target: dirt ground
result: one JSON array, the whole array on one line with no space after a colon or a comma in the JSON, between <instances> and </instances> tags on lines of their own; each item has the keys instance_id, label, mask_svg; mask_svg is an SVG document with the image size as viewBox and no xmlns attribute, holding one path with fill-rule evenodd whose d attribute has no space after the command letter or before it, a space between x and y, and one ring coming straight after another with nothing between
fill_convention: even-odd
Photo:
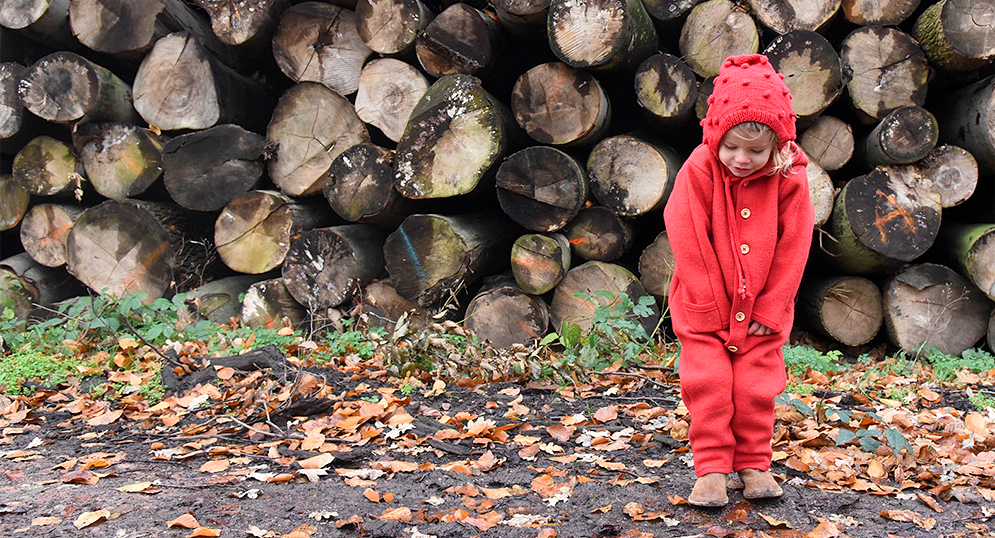
<instances>
[{"instance_id":1,"label":"dirt ground","mask_svg":"<svg viewBox=\"0 0 995 538\"><path fill-rule=\"evenodd\" d=\"M332 445L334 460L309 475L300 471L302 461L321 453L294 449L274 435L248 431L179 436L123 420L95 426L68 409L70 402L41 405L16 424L8 423L0 440L0 537L46 537L272 536L276 537L467 538L473 537L572 538L730 536L887 537L994 537L991 507L982 502L939 501L931 508L910 491L886 496L823 490L806 485L807 476L777 463L772 470L783 480L784 498L761 502L744 501L739 491L730 490L730 504L722 509L699 509L684 503L694 479L685 445L624 413L578 424L570 436L557 439L550 433L569 416L591 416L604 406L676 407L677 393L645 383L629 393L610 388L585 397L565 398L553 390L498 383L475 389L450 387L442 394L411 393L404 407L413 418L394 442L367 442L359 437ZM507 429L509 435L539 438L537 451L522 451L522 442L481 442L435 435L443 425L438 418L462 412L478 415L470 424L516 425ZM367 380L342 377L330 380L352 395L375 389ZM528 422L507 419L509 405L528 408ZM289 427L311 415L274 425Z\"/></svg>"}]
</instances>

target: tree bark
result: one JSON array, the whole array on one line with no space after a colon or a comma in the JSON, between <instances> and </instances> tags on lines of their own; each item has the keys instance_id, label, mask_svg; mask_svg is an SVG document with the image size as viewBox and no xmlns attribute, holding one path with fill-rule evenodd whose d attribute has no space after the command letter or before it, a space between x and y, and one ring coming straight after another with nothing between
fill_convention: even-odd
<instances>
[{"instance_id":1,"label":"tree bark","mask_svg":"<svg viewBox=\"0 0 995 538\"><path fill-rule=\"evenodd\" d=\"M931 64L942 70L959 72L979 69L990 63L995 57L995 0L941 0L930 6L917 18L911 34L918 40Z\"/></svg>"},{"instance_id":2,"label":"tree bark","mask_svg":"<svg viewBox=\"0 0 995 538\"><path fill-rule=\"evenodd\" d=\"M265 279L263 275L236 275L210 281L187 292L185 304L196 314L217 324L231 324L233 319L238 319L241 315L243 307L240 297L247 296L250 286Z\"/></svg>"},{"instance_id":3,"label":"tree bark","mask_svg":"<svg viewBox=\"0 0 995 538\"><path fill-rule=\"evenodd\" d=\"M937 245L953 263L952 267L956 268L958 272L967 278L991 299L995 302L995 224L967 224L946 222L940 229Z\"/></svg>"},{"instance_id":4,"label":"tree bark","mask_svg":"<svg viewBox=\"0 0 995 538\"><path fill-rule=\"evenodd\" d=\"M86 172L87 179L97 192L107 198L119 200L134 197L146 191L161 175L163 170L162 159L163 150L166 140L148 129L120 123L84 123L74 128L73 143L80 162Z\"/></svg>"},{"instance_id":5,"label":"tree bark","mask_svg":"<svg viewBox=\"0 0 995 538\"><path fill-rule=\"evenodd\" d=\"M956 145L968 150L977 161L982 176L995 176L995 75L985 79L951 92L933 108L932 112L936 115L943 142Z\"/></svg>"},{"instance_id":6,"label":"tree bark","mask_svg":"<svg viewBox=\"0 0 995 538\"><path fill-rule=\"evenodd\" d=\"M596 145L589 155L587 163L591 193L600 204L620 216L631 217L662 210L672 190L677 172L684 161L672 149L644 135L619 135L604 139Z\"/></svg>"},{"instance_id":7,"label":"tree bark","mask_svg":"<svg viewBox=\"0 0 995 538\"><path fill-rule=\"evenodd\" d=\"M324 195L332 209L337 215L348 221L380 225L386 228L395 229L409 213L411 203L394 189L394 154L386 149L372 144L363 143L353 146L340 154L332 163L327 173L330 179L324 191Z\"/></svg>"},{"instance_id":8,"label":"tree bark","mask_svg":"<svg viewBox=\"0 0 995 538\"><path fill-rule=\"evenodd\" d=\"M18 63L10 62L0 63L0 139L7 139L18 133L24 120L23 107L19 98L17 88L27 69Z\"/></svg>"},{"instance_id":9,"label":"tree bark","mask_svg":"<svg viewBox=\"0 0 995 538\"><path fill-rule=\"evenodd\" d=\"M429 76L436 78L448 75L463 74L485 78L494 73L498 62L509 61L508 57L502 58L502 48L500 28L496 21L480 11L464 3L455 3L448 7L436 17L419 33L415 42L416 55L421 65Z\"/></svg>"},{"instance_id":10,"label":"tree bark","mask_svg":"<svg viewBox=\"0 0 995 538\"><path fill-rule=\"evenodd\" d=\"M871 168L880 165L911 164L927 156L936 146L939 131L936 119L928 110L919 106L906 106L894 110L886 115L873 129L863 141L862 148L866 163Z\"/></svg>"},{"instance_id":11,"label":"tree bark","mask_svg":"<svg viewBox=\"0 0 995 538\"><path fill-rule=\"evenodd\" d=\"M75 205L42 203L35 205L26 213L20 228L20 235L21 243L27 253L37 262L48 267L58 267L64 265L67 260L67 251L68 235L74 223L83 212L83 208Z\"/></svg>"},{"instance_id":12,"label":"tree bark","mask_svg":"<svg viewBox=\"0 0 995 538\"><path fill-rule=\"evenodd\" d=\"M697 4L691 11L681 28L679 44L680 54L694 71L702 78L716 76L724 60L731 55L756 53L759 49L759 34L753 18L745 11L740 9L730 0L709 0Z\"/></svg>"},{"instance_id":13,"label":"tree bark","mask_svg":"<svg viewBox=\"0 0 995 538\"><path fill-rule=\"evenodd\" d=\"M916 357L928 347L934 347L944 354L959 356L967 349L975 345L985 334L992 303L984 294L962 276L945 266L933 264L920 264L907 267L891 279L884 290L884 318L889 338L895 345Z\"/></svg>"},{"instance_id":14,"label":"tree bark","mask_svg":"<svg viewBox=\"0 0 995 538\"><path fill-rule=\"evenodd\" d=\"M633 0L551 0L548 13L547 32L549 43L554 54L564 62L575 67L604 71L633 72L647 58L658 50L658 38L653 23L641 1Z\"/></svg>"},{"instance_id":15,"label":"tree bark","mask_svg":"<svg viewBox=\"0 0 995 538\"><path fill-rule=\"evenodd\" d=\"M15 181L30 194L41 196L51 196L63 193L68 193L78 188L83 180L84 169L68 145L51 137L41 136L32 140L21 149L14 158L12 174Z\"/></svg>"},{"instance_id":16,"label":"tree bark","mask_svg":"<svg viewBox=\"0 0 995 538\"><path fill-rule=\"evenodd\" d=\"M842 0L841 8L846 19L852 23L861 26L897 26L911 16L920 4L920 0L880 0L873 2L869 2L861 0Z\"/></svg>"},{"instance_id":17,"label":"tree bark","mask_svg":"<svg viewBox=\"0 0 995 538\"><path fill-rule=\"evenodd\" d=\"M81 49L79 41L73 34L69 17L70 0L24 0L20 1L6 1L0 4L0 26L13 30L19 30L32 39L58 49L68 50Z\"/></svg>"},{"instance_id":18,"label":"tree bark","mask_svg":"<svg viewBox=\"0 0 995 538\"><path fill-rule=\"evenodd\" d=\"M815 160L810 160L806 168L806 172L808 180L810 193L810 199L813 205L815 220L815 227L820 228L828 222L834 206L836 194L835 188L829 175Z\"/></svg>"},{"instance_id":19,"label":"tree bark","mask_svg":"<svg viewBox=\"0 0 995 538\"><path fill-rule=\"evenodd\" d=\"M993 309L989 319L987 333L987 342L989 351L995 351L995 309Z\"/></svg>"},{"instance_id":20,"label":"tree bark","mask_svg":"<svg viewBox=\"0 0 995 538\"><path fill-rule=\"evenodd\" d=\"M192 35L185 32L177 32L159 39L141 63L134 84L135 107L148 123L164 130L205 129L218 124L234 123L254 131L261 131L266 122L267 115L273 108L273 101L267 89L247 77L241 75L220 61L199 43Z\"/></svg>"},{"instance_id":21,"label":"tree bark","mask_svg":"<svg viewBox=\"0 0 995 538\"><path fill-rule=\"evenodd\" d=\"M971 154L962 148L951 145L942 145L937 147L924 158L914 164L922 174L932 182L933 189L940 194L943 208L947 208L959 205L971 197L977 187L979 176L979 171L977 162Z\"/></svg>"},{"instance_id":22,"label":"tree bark","mask_svg":"<svg viewBox=\"0 0 995 538\"><path fill-rule=\"evenodd\" d=\"M244 0L235 4L229 0L193 0L207 12L211 20L211 27L214 34L225 44L235 46L247 45L267 38L272 35L278 22L279 14L285 10L290 0Z\"/></svg>"},{"instance_id":23,"label":"tree bark","mask_svg":"<svg viewBox=\"0 0 995 538\"><path fill-rule=\"evenodd\" d=\"M395 142L400 140L412 111L428 89L429 83L426 77L417 69L409 64L397 59L384 58L372 60L364 66L359 78L359 84L355 99L355 107L357 115L362 121L379 129L391 140Z\"/></svg>"},{"instance_id":24,"label":"tree bark","mask_svg":"<svg viewBox=\"0 0 995 538\"><path fill-rule=\"evenodd\" d=\"M139 123L140 119L131 102L131 86L108 70L74 53L68 52L56 52L40 59L27 69L19 88L19 95L24 106L34 114L52 122L66 123L84 119L91 121L114 121L126 123Z\"/></svg>"},{"instance_id":25,"label":"tree bark","mask_svg":"<svg viewBox=\"0 0 995 538\"><path fill-rule=\"evenodd\" d=\"M543 299L528 294L511 282L505 282L480 292L471 300L467 307L465 326L483 340L488 342L495 348L507 349L517 344L525 346L536 343L548 330L548 307Z\"/></svg>"},{"instance_id":26,"label":"tree bark","mask_svg":"<svg viewBox=\"0 0 995 538\"><path fill-rule=\"evenodd\" d=\"M827 115L822 115L811 125L802 132L799 138L799 144L810 158L816 161L824 170L833 171L840 169L849 162L854 152L855 144L853 130L851 125L835 117Z\"/></svg>"},{"instance_id":27,"label":"tree bark","mask_svg":"<svg viewBox=\"0 0 995 538\"><path fill-rule=\"evenodd\" d=\"M222 261L230 268L240 273L261 274L279 267L288 252L293 235L328 223L327 211L316 204L306 205L278 192L259 190L240 195L227 204L218 216L214 228L214 241Z\"/></svg>"},{"instance_id":28,"label":"tree bark","mask_svg":"<svg viewBox=\"0 0 995 538\"><path fill-rule=\"evenodd\" d=\"M369 141L369 133L350 102L337 93L322 85L310 82L303 82L292 87L281 96L267 130L267 143L277 148L275 157L269 161L268 169L270 177L281 190L291 196L299 196L320 193L326 186L329 179L325 174L334 159L351 146Z\"/></svg>"},{"instance_id":29,"label":"tree bark","mask_svg":"<svg viewBox=\"0 0 995 538\"><path fill-rule=\"evenodd\" d=\"M531 138L542 144L561 146L578 146L592 143L601 138L610 125L611 109L607 94L596 78L584 71L561 62L552 62L538 65L528 70L517 79L511 95L511 108L517 122Z\"/></svg>"},{"instance_id":30,"label":"tree bark","mask_svg":"<svg viewBox=\"0 0 995 538\"><path fill-rule=\"evenodd\" d=\"M847 85L851 101L855 108L875 120L882 119L893 110L905 106L923 106L926 96L929 67L926 58L918 44L907 34L895 28L864 27L855 30L843 40L840 54L843 65L853 74Z\"/></svg>"},{"instance_id":31,"label":"tree bark","mask_svg":"<svg viewBox=\"0 0 995 538\"><path fill-rule=\"evenodd\" d=\"M564 152L548 146L533 146L512 154L500 166L496 175L497 194L499 203L504 213L517 223L529 230L543 232L551 232L561 229L577 216L587 199L589 190L587 175L582 164Z\"/></svg>"},{"instance_id":32,"label":"tree bark","mask_svg":"<svg viewBox=\"0 0 995 538\"><path fill-rule=\"evenodd\" d=\"M282 277L289 293L310 311L336 307L358 294L362 288L384 273L384 242L387 235L376 226L364 224L352 224L327 228L318 228L303 232L292 242L282 265Z\"/></svg>"},{"instance_id":33,"label":"tree bark","mask_svg":"<svg viewBox=\"0 0 995 538\"><path fill-rule=\"evenodd\" d=\"M0 231L10 230L17 226L28 210L30 202L30 194L23 186L21 181L15 179L9 175L0 175Z\"/></svg>"},{"instance_id":34,"label":"tree bark","mask_svg":"<svg viewBox=\"0 0 995 538\"><path fill-rule=\"evenodd\" d=\"M397 174L395 186L403 196L417 199L450 197L470 193L503 157L515 142L512 138L516 128L510 112L501 102L483 88L478 79L465 75L449 75L439 79L432 85L413 110L408 124L397 146Z\"/></svg>"},{"instance_id":35,"label":"tree bark","mask_svg":"<svg viewBox=\"0 0 995 538\"><path fill-rule=\"evenodd\" d=\"M259 135L232 124L224 124L173 138L162 149L163 182L171 198L185 208L198 211L218 211L235 198L257 187L264 174L264 151L265 139Z\"/></svg>"},{"instance_id":36,"label":"tree bark","mask_svg":"<svg viewBox=\"0 0 995 538\"><path fill-rule=\"evenodd\" d=\"M612 261L618 259L629 250L633 243L634 237L634 231L631 224L614 213L611 209L601 206L593 206L581 210L575 219L564 229L564 233L572 247L574 254L586 260L603 261Z\"/></svg>"},{"instance_id":37,"label":"tree bark","mask_svg":"<svg viewBox=\"0 0 995 538\"><path fill-rule=\"evenodd\" d=\"M793 30L775 38L766 48L764 52L769 58L774 69L785 76L784 81L793 96L791 106L800 118L816 117L829 107L841 94L845 86L842 63L832 44L824 37L812 30Z\"/></svg>"},{"instance_id":38,"label":"tree bark","mask_svg":"<svg viewBox=\"0 0 995 538\"><path fill-rule=\"evenodd\" d=\"M522 290L533 295L542 295L553 289L561 281L571 266L571 247L566 237L558 233L550 234L525 234L516 239L511 250L511 268L515 281Z\"/></svg>"},{"instance_id":39,"label":"tree bark","mask_svg":"<svg viewBox=\"0 0 995 538\"><path fill-rule=\"evenodd\" d=\"M623 292L635 303L642 297L648 295L642 284L628 269L616 264L594 261L589 261L570 270L561 283L556 287L550 308L550 321L553 329L562 334L565 324L577 324L582 331L590 330L595 311L598 306L614 306L618 304L618 296ZM659 320L658 310L653 306L654 315L640 320L647 334L651 335ZM613 302L596 293L606 291L616 297Z\"/></svg>"},{"instance_id":40,"label":"tree bark","mask_svg":"<svg viewBox=\"0 0 995 538\"><path fill-rule=\"evenodd\" d=\"M241 318L242 324L248 327L274 329L286 326L297 327L308 317L305 307L296 302L287 289L282 278L274 278L257 282L250 285L242 304Z\"/></svg>"},{"instance_id":41,"label":"tree bark","mask_svg":"<svg viewBox=\"0 0 995 538\"><path fill-rule=\"evenodd\" d=\"M293 6L282 14L280 22L273 39L273 53L280 70L295 82L318 82L343 96L354 94L358 88L360 72L371 51L360 37L357 28L357 18L355 12L338 6L321 2L305 2Z\"/></svg>"},{"instance_id":42,"label":"tree bark","mask_svg":"<svg viewBox=\"0 0 995 538\"><path fill-rule=\"evenodd\" d=\"M799 310L797 318L818 333L833 339L847 346L858 346L870 342L879 332L883 322L882 299L881 291L875 283L863 277L838 275L816 277L806 281L800 290Z\"/></svg>"},{"instance_id":43,"label":"tree bark","mask_svg":"<svg viewBox=\"0 0 995 538\"><path fill-rule=\"evenodd\" d=\"M834 17L840 8L841 0L747 0L755 16L762 24L776 33L782 35L796 30L815 31L825 28Z\"/></svg>"},{"instance_id":44,"label":"tree bark","mask_svg":"<svg viewBox=\"0 0 995 538\"><path fill-rule=\"evenodd\" d=\"M507 246L510 241L509 232L502 221L481 213L469 215L449 216L430 214L409 215L396 231L388 236L384 245L384 253L387 270L398 294L426 308L455 293L462 287L473 283L507 263Z\"/></svg>"},{"instance_id":45,"label":"tree bark","mask_svg":"<svg viewBox=\"0 0 995 538\"><path fill-rule=\"evenodd\" d=\"M640 282L648 293L652 294L663 303L669 295L669 288L675 265L674 257L669 238L666 231L661 231L650 245L643 250L638 261L638 270Z\"/></svg>"},{"instance_id":46,"label":"tree bark","mask_svg":"<svg viewBox=\"0 0 995 538\"><path fill-rule=\"evenodd\" d=\"M418 34L425 29L435 16L420 0L360 0L356 3L357 27L359 36L372 51L385 55L404 55L413 51Z\"/></svg>"},{"instance_id":47,"label":"tree bark","mask_svg":"<svg viewBox=\"0 0 995 538\"><path fill-rule=\"evenodd\" d=\"M879 167L869 173L850 180L843 188L838 197L830 221L830 230L837 242L834 251L836 264L843 270L862 275L880 273L893 269L922 255L933 243L938 232L942 207L939 195L932 190L928 181L913 168L907 167Z\"/></svg>"},{"instance_id":48,"label":"tree bark","mask_svg":"<svg viewBox=\"0 0 995 538\"><path fill-rule=\"evenodd\" d=\"M693 71L683 59L664 53L657 53L645 60L639 67L635 76L635 90L638 103L649 119L663 129L672 128L679 130L693 126L694 110L698 92L698 85Z\"/></svg>"}]
</instances>

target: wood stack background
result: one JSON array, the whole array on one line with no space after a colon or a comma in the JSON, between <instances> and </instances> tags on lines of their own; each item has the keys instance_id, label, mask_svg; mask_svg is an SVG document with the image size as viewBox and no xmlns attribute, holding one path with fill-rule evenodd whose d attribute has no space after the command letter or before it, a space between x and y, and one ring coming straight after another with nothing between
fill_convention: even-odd
<instances>
[{"instance_id":1,"label":"wood stack background","mask_svg":"<svg viewBox=\"0 0 995 538\"><path fill-rule=\"evenodd\" d=\"M247 325L260 326L348 315L360 304L372 318L388 321L409 310L426 312L457 299L456 317L498 346L530 342L567 321L587 322L595 305L574 293L653 294L664 314L672 258L661 214L682 161L697 143L711 80L728 54L767 53L794 93L801 145L812 158L809 175L818 224L795 323L852 347L884 339L913 352L926 341L951 354L995 340L995 1L725 0L500 0L451 3L444 0L343 0L339 2L172 0L0 0L0 155L0 294L20 314L88 291L122 294L144 291L151 299L186 291L200 313L222 323L237 315Z\"/></svg>"}]
</instances>

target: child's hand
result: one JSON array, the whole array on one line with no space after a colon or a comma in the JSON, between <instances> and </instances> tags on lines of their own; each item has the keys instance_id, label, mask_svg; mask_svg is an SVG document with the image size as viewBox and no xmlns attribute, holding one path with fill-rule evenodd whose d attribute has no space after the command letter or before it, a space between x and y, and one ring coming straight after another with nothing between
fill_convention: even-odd
<instances>
[{"instance_id":1,"label":"child's hand","mask_svg":"<svg viewBox=\"0 0 995 538\"><path fill-rule=\"evenodd\" d=\"M774 332L771 328L764 325L756 321L751 321L748 330L748 335L753 336L766 336L771 334Z\"/></svg>"}]
</instances>

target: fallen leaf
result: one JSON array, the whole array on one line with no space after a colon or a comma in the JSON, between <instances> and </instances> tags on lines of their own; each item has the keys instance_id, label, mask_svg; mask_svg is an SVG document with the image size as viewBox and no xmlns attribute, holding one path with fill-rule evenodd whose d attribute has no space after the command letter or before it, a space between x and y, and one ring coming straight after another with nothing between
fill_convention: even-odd
<instances>
[{"instance_id":1,"label":"fallen leaf","mask_svg":"<svg viewBox=\"0 0 995 538\"><path fill-rule=\"evenodd\" d=\"M546 428L546 431L557 441L565 443L571 438L576 428L572 426L569 427L560 425L554 425Z\"/></svg>"},{"instance_id":2,"label":"fallen leaf","mask_svg":"<svg viewBox=\"0 0 995 538\"><path fill-rule=\"evenodd\" d=\"M119 491L127 493L159 493L161 489L154 487L152 482L139 482L132 484L123 486L116 488Z\"/></svg>"},{"instance_id":3,"label":"fallen leaf","mask_svg":"<svg viewBox=\"0 0 995 538\"><path fill-rule=\"evenodd\" d=\"M87 512L80 515L73 523L76 528L82 529L107 520L111 515L109 511L105 509L95 511Z\"/></svg>"},{"instance_id":4,"label":"fallen leaf","mask_svg":"<svg viewBox=\"0 0 995 538\"><path fill-rule=\"evenodd\" d=\"M671 461L670 459L659 460L651 459L647 459L642 461L643 465L647 467L653 468L657 468L662 467Z\"/></svg>"},{"instance_id":5,"label":"fallen leaf","mask_svg":"<svg viewBox=\"0 0 995 538\"><path fill-rule=\"evenodd\" d=\"M775 528L779 528L790 529L792 528L789 522L785 520L778 520L761 513L759 515L770 525Z\"/></svg>"},{"instance_id":6,"label":"fallen leaf","mask_svg":"<svg viewBox=\"0 0 995 538\"><path fill-rule=\"evenodd\" d=\"M602 423L608 422L617 419L617 407L613 405L609 405L611 406L606 406L599 409L595 412L594 417L597 420Z\"/></svg>"},{"instance_id":7,"label":"fallen leaf","mask_svg":"<svg viewBox=\"0 0 995 538\"><path fill-rule=\"evenodd\" d=\"M298 461L297 463L304 469L320 469L326 466L335 459L333 455L328 453L324 453L313 457Z\"/></svg>"},{"instance_id":8,"label":"fallen leaf","mask_svg":"<svg viewBox=\"0 0 995 538\"><path fill-rule=\"evenodd\" d=\"M936 525L936 520L932 518L924 516L910 510L885 510L879 513L883 517L895 521L910 522L917 526L926 530L931 530Z\"/></svg>"},{"instance_id":9,"label":"fallen leaf","mask_svg":"<svg viewBox=\"0 0 995 538\"><path fill-rule=\"evenodd\" d=\"M228 470L230 466L230 462L226 459L218 459L216 460L211 460L203 464L199 469L200 472L205 473L219 473Z\"/></svg>"},{"instance_id":10,"label":"fallen leaf","mask_svg":"<svg viewBox=\"0 0 995 538\"><path fill-rule=\"evenodd\" d=\"M200 526L195 518L192 514L186 513L177 518L166 522L167 527L181 527L190 529L194 529Z\"/></svg>"},{"instance_id":11,"label":"fallen leaf","mask_svg":"<svg viewBox=\"0 0 995 538\"><path fill-rule=\"evenodd\" d=\"M611 511L613 507L613 504L609 504L609 505L593 509L591 513L606 513Z\"/></svg>"},{"instance_id":12,"label":"fallen leaf","mask_svg":"<svg viewBox=\"0 0 995 538\"><path fill-rule=\"evenodd\" d=\"M123 415L123 410L115 410L115 411L104 413L89 419L87 423L91 426L98 426L109 425L117 421Z\"/></svg>"},{"instance_id":13,"label":"fallen leaf","mask_svg":"<svg viewBox=\"0 0 995 538\"><path fill-rule=\"evenodd\" d=\"M61 481L64 483L83 484L94 485L99 481L99 477L87 470L80 470L64 473L61 477Z\"/></svg>"},{"instance_id":14,"label":"fallen leaf","mask_svg":"<svg viewBox=\"0 0 995 538\"><path fill-rule=\"evenodd\" d=\"M61 523L62 519L58 517L37 517L32 519L31 526L46 526L55 525Z\"/></svg>"},{"instance_id":15,"label":"fallen leaf","mask_svg":"<svg viewBox=\"0 0 995 538\"><path fill-rule=\"evenodd\" d=\"M376 503L380 503L380 494L371 488L367 488L363 493L363 496L372 502Z\"/></svg>"},{"instance_id":16,"label":"fallen leaf","mask_svg":"<svg viewBox=\"0 0 995 538\"><path fill-rule=\"evenodd\" d=\"M976 412L969 412L964 419L965 428L983 439L989 435L988 430L988 423L984 416Z\"/></svg>"},{"instance_id":17,"label":"fallen leaf","mask_svg":"<svg viewBox=\"0 0 995 538\"><path fill-rule=\"evenodd\" d=\"M282 538L310 538L317 531L317 527L308 523L305 523L294 529L289 533L285 534Z\"/></svg>"},{"instance_id":18,"label":"fallen leaf","mask_svg":"<svg viewBox=\"0 0 995 538\"><path fill-rule=\"evenodd\" d=\"M204 527L196 527L191 534L187 535L187 538L214 538L219 537L221 533L220 529L215 529Z\"/></svg>"},{"instance_id":19,"label":"fallen leaf","mask_svg":"<svg viewBox=\"0 0 995 538\"><path fill-rule=\"evenodd\" d=\"M406 507L399 507L385 510L380 517L382 520L410 522L412 517L412 511Z\"/></svg>"},{"instance_id":20,"label":"fallen leaf","mask_svg":"<svg viewBox=\"0 0 995 538\"><path fill-rule=\"evenodd\" d=\"M933 497L927 494L917 491L915 494L919 500L925 504L935 512L939 513L944 511L943 509L937 502Z\"/></svg>"}]
</instances>

